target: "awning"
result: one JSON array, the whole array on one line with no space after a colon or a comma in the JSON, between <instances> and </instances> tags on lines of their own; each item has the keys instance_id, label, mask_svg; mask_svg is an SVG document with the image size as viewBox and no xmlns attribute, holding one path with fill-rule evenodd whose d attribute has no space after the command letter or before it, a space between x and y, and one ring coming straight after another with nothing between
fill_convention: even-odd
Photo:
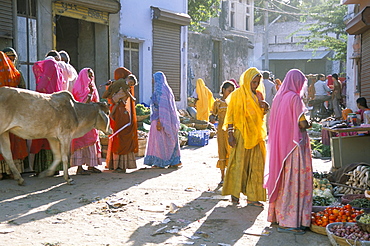
<instances>
[{"instance_id":1,"label":"awning","mask_svg":"<svg viewBox=\"0 0 370 246\"><path fill-rule=\"evenodd\" d=\"M152 6L151 5L152 13L152 19L155 20L159 20L169 22L183 26L186 26L190 24L191 19L189 15L185 13L178 13L160 8Z\"/></svg>"},{"instance_id":2,"label":"awning","mask_svg":"<svg viewBox=\"0 0 370 246\"><path fill-rule=\"evenodd\" d=\"M349 21L348 22L346 28L346 32L351 35L355 35L364 33L366 30L370 29L370 7L366 7L353 18Z\"/></svg>"},{"instance_id":3,"label":"awning","mask_svg":"<svg viewBox=\"0 0 370 246\"><path fill-rule=\"evenodd\" d=\"M293 52L272 52L268 54L268 59L271 60L319 60L324 58L329 55L330 51L295 51ZM261 57L263 61L265 57L264 55Z\"/></svg>"},{"instance_id":4,"label":"awning","mask_svg":"<svg viewBox=\"0 0 370 246\"><path fill-rule=\"evenodd\" d=\"M119 12L121 8L121 6L119 0L61 0L61 2L66 4L65 5L66 9L75 8L76 5L82 6L84 7L93 9L110 13L110 14L114 14Z\"/></svg>"}]
</instances>

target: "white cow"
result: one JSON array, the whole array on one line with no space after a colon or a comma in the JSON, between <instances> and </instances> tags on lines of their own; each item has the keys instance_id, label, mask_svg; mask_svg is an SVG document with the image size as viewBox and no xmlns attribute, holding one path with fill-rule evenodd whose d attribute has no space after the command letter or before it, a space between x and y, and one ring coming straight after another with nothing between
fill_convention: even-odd
<instances>
[{"instance_id":1,"label":"white cow","mask_svg":"<svg viewBox=\"0 0 370 246\"><path fill-rule=\"evenodd\" d=\"M70 153L70 147L72 139L81 137L93 128L100 130L107 134L111 134L112 131L109 125L109 119L108 115L109 109L105 103L80 103L75 100L70 92L64 91L51 94L45 94L23 89L7 87L0 87L0 152L8 164L13 174L19 185L23 185L24 181L13 162L10 144L9 132L25 139L35 139L46 138L49 142L54 158L52 165L46 170L40 174L40 177L52 176L57 166L61 161L63 162L64 178L68 184L72 184L73 180L68 176L68 160Z\"/></svg>"}]
</instances>

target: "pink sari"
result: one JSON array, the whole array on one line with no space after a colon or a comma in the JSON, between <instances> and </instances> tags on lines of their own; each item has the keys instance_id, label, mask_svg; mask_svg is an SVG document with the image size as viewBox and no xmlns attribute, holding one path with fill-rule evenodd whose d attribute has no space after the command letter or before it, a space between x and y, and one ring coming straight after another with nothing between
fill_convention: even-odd
<instances>
[{"instance_id":1,"label":"pink sari","mask_svg":"<svg viewBox=\"0 0 370 246\"><path fill-rule=\"evenodd\" d=\"M93 85L93 91L91 99L91 102L99 102L99 97L96 86L95 87L94 81L89 78L88 73L89 68L83 68L80 72L78 77L74 85L72 93L75 99L79 102L86 102L90 90L88 86L91 82ZM101 150L98 130L93 129L87 133L83 136L72 140L72 144L71 149L72 153L80 149L96 144L97 149L98 153L101 153Z\"/></svg>"},{"instance_id":2,"label":"pink sari","mask_svg":"<svg viewBox=\"0 0 370 246\"><path fill-rule=\"evenodd\" d=\"M285 79L274 100L272 105L269 125L270 129L268 143L270 151L269 168L266 178L265 186L268 190L269 202L268 222L277 222L280 226L291 227L309 226L311 217L312 205L312 164L310 144L308 135L306 131L299 128L299 120L304 111L304 104L301 98L302 89L305 84L306 79L303 73L297 69L293 69L288 72Z\"/></svg>"}]
</instances>

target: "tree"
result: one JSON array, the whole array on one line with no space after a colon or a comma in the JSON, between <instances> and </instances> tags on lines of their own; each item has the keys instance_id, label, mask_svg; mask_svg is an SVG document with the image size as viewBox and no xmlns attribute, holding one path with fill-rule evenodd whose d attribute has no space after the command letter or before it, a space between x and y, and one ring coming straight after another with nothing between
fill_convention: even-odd
<instances>
[{"instance_id":1,"label":"tree","mask_svg":"<svg viewBox=\"0 0 370 246\"><path fill-rule=\"evenodd\" d=\"M309 16L303 17L302 20L306 20L308 18L312 18L318 21L314 24L312 24L304 27L304 30L308 30L311 34L307 37L309 41L304 47L316 49L322 47L326 47L330 50L334 50L335 54L333 58L335 60L339 60L343 62L346 60L347 44L347 34L345 30L346 26L343 20L347 12L346 6L340 4L340 0L321 0L319 4L313 5L309 5L301 10L309 14ZM334 37L330 35L330 34L334 34Z\"/></svg>"},{"instance_id":2,"label":"tree","mask_svg":"<svg viewBox=\"0 0 370 246\"><path fill-rule=\"evenodd\" d=\"M188 0L188 13L191 17L191 21L189 29L192 31L201 31L205 28L201 26L201 22L203 22L207 21L212 17L217 17L220 9L220 0Z\"/></svg>"}]
</instances>

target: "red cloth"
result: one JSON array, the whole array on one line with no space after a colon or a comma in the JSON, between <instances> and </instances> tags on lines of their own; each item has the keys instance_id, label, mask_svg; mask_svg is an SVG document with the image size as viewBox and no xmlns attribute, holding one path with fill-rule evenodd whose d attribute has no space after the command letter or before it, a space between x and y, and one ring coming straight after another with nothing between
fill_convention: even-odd
<instances>
[{"instance_id":1,"label":"red cloth","mask_svg":"<svg viewBox=\"0 0 370 246\"><path fill-rule=\"evenodd\" d=\"M123 103L119 103L115 112L110 121L111 128L113 129L113 132L115 132L125 125L130 122L130 115L131 117L131 124L111 139L109 140L111 143L111 149L114 154L120 155L124 155L128 154L132 152L137 153L138 151L137 119L136 116L135 102L130 98L128 98L125 106ZM114 79L117 80L121 78L125 79L131 72L127 69L123 67L115 69L114 75ZM133 85L130 89L130 93L134 96L134 88ZM111 106L111 113L113 106Z\"/></svg>"}]
</instances>

